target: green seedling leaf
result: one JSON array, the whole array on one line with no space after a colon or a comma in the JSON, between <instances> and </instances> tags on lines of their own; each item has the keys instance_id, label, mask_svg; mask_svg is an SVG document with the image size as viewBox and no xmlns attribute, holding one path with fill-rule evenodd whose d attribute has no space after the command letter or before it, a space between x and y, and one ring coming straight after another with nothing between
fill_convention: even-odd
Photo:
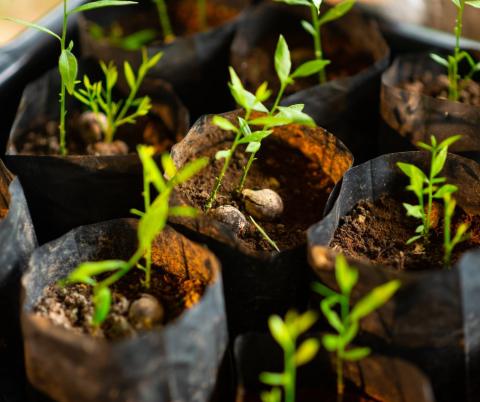
<instances>
[{"instance_id":1,"label":"green seedling leaf","mask_svg":"<svg viewBox=\"0 0 480 402\"><path fill-rule=\"evenodd\" d=\"M436 159L435 157L432 164L432 176L435 176L439 174L442 170L445 164L447 157L448 149L449 148L445 147L438 152Z\"/></svg>"},{"instance_id":2,"label":"green seedling leaf","mask_svg":"<svg viewBox=\"0 0 480 402\"><path fill-rule=\"evenodd\" d=\"M370 349L366 347L361 347L363 348L356 348L343 352L342 356L344 360L353 361L357 361L362 359L366 357L371 353Z\"/></svg>"},{"instance_id":3,"label":"green seedling leaf","mask_svg":"<svg viewBox=\"0 0 480 402\"><path fill-rule=\"evenodd\" d=\"M199 211L195 208L187 206L174 206L169 208L169 216L176 217L185 217L194 218L199 215Z\"/></svg>"},{"instance_id":4,"label":"green seedling leaf","mask_svg":"<svg viewBox=\"0 0 480 402\"><path fill-rule=\"evenodd\" d=\"M20 19L12 18L2 18L7 21L8 21L34 29L42 32L54 37L60 41L61 41L61 37L52 31L44 27L34 23Z\"/></svg>"},{"instance_id":5,"label":"green seedling leaf","mask_svg":"<svg viewBox=\"0 0 480 402\"><path fill-rule=\"evenodd\" d=\"M261 102L268 100L271 95L272 92L268 89L268 82L263 82L257 89L256 93L255 94L256 99Z\"/></svg>"},{"instance_id":6,"label":"green seedling leaf","mask_svg":"<svg viewBox=\"0 0 480 402\"><path fill-rule=\"evenodd\" d=\"M125 261L119 260L105 260L107 261L93 262L88 262L82 263L73 271L69 275L66 279L63 284L84 283L90 285L95 285L96 281L92 278L98 275L108 272L119 270L125 266Z\"/></svg>"},{"instance_id":7,"label":"green seedling leaf","mask_svg":"<svg viewBox=\"0 0 480 402\"><path fill-rule=\"evenodd\" d=\"M118 0L99 0L84 4L75 8L66 14L71 15L77 13L95 9L112 6L124 6L136 4L138 3L136 1Z\"/></svg>"},{"instance_id":8,"label":"green seedling leaf","mask_svg":"<svg viewBox=\"0 0 480 402\"><path fill-rule=\"evenodd\" d=\"M284 374L279 373L275 373L265 372L260 374L260 380L264 383L268 385L274 386L278 386L283 385L285 381L285 377Z\"/></svg>"},{"instance_id":9,"label":"green seedling leaf","mask_svg":"<svg viewBox=\"0 0 480 402\"><path fill-rule=\"evenodd\" d=\"M75 87L77 77L78 69L77 59L69 49L64 49L61 54L59 60L59 71L61 75L63 81L69 94L73 95Z\"/></svg>"},{"instance_id":10,"label":"green seedling leaf","mask_svg":"<svg viewBox=\"0 0 480 402\"><path fill-rule=\"evenodd\" d=\"M238 132L238 128L235 125L225 118L221 116L217 115L215 115L212 120L212 123L220 128L225 131L229 131Z\"/></svg>"},{"instance_id":11,"label":"green seedling leaf","mask_svg":"<svg viewBox=\"0 0 480 402\"><path fill-rule=\"evenodd\" d=\"M258 224L252 216L249 216L249 218L252 223L262 236L277 252L281 251L273 239L271 239L264 229ZM257 152L260 147L260 143L250 143L247 148L247 152Z\"/></svg>"},{"instance_id":12,"label":"green seedling leaf","mask_svg":"<svg viewBox=\"0 0 480 402\"><path fill-rule=\"evenodd\" d=\"M187 164L182 168L178 172L175 177L175 184L182 184L189 180L208 165L210 159L204 156L203 158L199 158Z\"/></svg>"},{"instance_id":13,"label":"green seedling leaf","mask_svg":"<svg viewBox=\"0 0 480 402\"><path fill-rule=\"evenodd\" d=\"M407 212L407 216L411 216L420 219L422 219L424 213L421 207L422 206L416 205L415 206L407 203L403 203L403 205L405 208Z\"/></svg>"},{"instance_id":14,"label":"green seedling leaf","mask_svg":"<svg viewBox=\"0 0 480 402\"><path fill-rule=\"evenodd\" d=\"M310 35L314 37L316 36L316 32L314 28L311 23L305 20L302 20L301 23L302 26L306 32L310 34Z\"/></svg>"},{"instance_id":15,"label":"green seedling leaf","mask_svg":"<svg viewBox=\"0 0 480 402\"><path fill-rule=\"evenodd\" d=\"M301 315L296 318L295 323L295 331L298 335L305 332L311 328L317 320L317 315L315 312L311 311L307 311Z\"/></svg>"},{"instance_id":16,"label":"green seedling leaf","mask_svg":"<svg viewBox=\"0 0 480 402\"><path fill-rule=\"evenodd\" d=\"M339 332L343 332L344 326L340 318L336 312L331 308L336 304L340 303L342 299L341 295L336 294L334 295L322 300L320 304L321 310L323 314L329 323L333 328Z\"/></svg>"},{"instance_id":17,"label":"green seedling leaf","mask_svg":"<svg viewBox=\"0 0 480 402\"><path fill-rule=\"evenodd\" d=\"M154 185L158 192L164 192L166 189L166 184L162 174L158 168L153 158L155 150L152 146L139 145L137 148L138 155L142 163L146 180Z\"/></svg>"},{"instance_id":18,"label":"green seedling leaf","mask_svg":"<svg viewBox=\"0 0 480 402\"><path fill-rule=\"evenodd\" d=\"M124 72L127 83L132 91L136 86L136 82L135 75L131 66L129 62L128 61L124 61Z\"/></svg>"},{"instance_id":19,"label":"green seedling leaf","mask_svg":"<svg viewBox=\"0 0 480 402\"><path fill-rule=\"evenodd\" d=\"M356 0L345 0L330 9L320 18L319 22L320 26L332 21L333 21L342 17L350 11L355 4Z\"/></svg>"},{"instance_id":20,"label":"green seedling leaf","mask_svg":"<svg viewBox=\"0 0 480 402\"><path fill-rule=\"evenodd\" d=\"M112 298L110 290L106 287L102 287L93 295L93 300L95 307L93 319L93 325L100 325L107 317L110 310L111 302Z\"/></svg>"},{"instance_id":21,"label":"green seedling leaf","mask_svg":"<svg viewBox=\"0 0 480 402\"><path fill-rule=\"evenodd\" d=\"M271 127L282 126L288 124L289 124L293 121L289 118L284 116L278 115L274 115L272 116L264 116L253 119L249 121L250 126L251 125L258 126L266 126Z\"/></svg>"},{"instance_id":22,"label":"green seedling leaf","mask_svg":"<svg viewBox=\"0 0 480 402\"><path fill-rule=\"evenodd\" d=\"M336 280L341 290L342 294L349 294L358 281L358 271L355 269L350 267L345 257L340 253L336 258L336 264L335 268Z\"/></svg>"},{"instance_id":23,"label":"green seedling leaf","mask_svg":"<svg viewBox=\"0 0 480 402\"><path fill-rule=\"evenodd\" d=\"M164 171L167 176L168 177L172 178L173 177L177 174L177 169L170 154L166 153L163 153L161 157L161 163Z\"/></svg>"},{"instance_id":24,"label":"green seedling leaf","mask_svg":"<svg viewBox=\"0 0 480 402\"><path fill-rule=\"evenodd\" d=\"M231 150L219 150L221 151L217 151L217 153L215 155L215 159L217 160L224 159L228 158L231 154Z\"/></svg>"},{"instance_id":25,"label":"green seedling leaf","mask_svg":"<svg viewBox=\"0 0 480 402\"><path fill-rule=\"evenodd\" d=\"M397 165L402 171L405 174L410 178L410 185L406 188L414 192L418 195L422 194L423 190L423 184L427 178L425 174L417 167L415 165L399 162L398 161Z\"/></svg>"},{"instance_id":26,"label":"green seedling leaf","mask_svg":"<svg viewBox=\"0 0 480 402\"><path fill-rule=\"evenodd\" d=\"M282 106L278 106L279 112L277 115L279 117L287 118L291 120L291 123L299 124L308 126L315 127L316 125L315 121L307 114L298 109L298 106L302 106L302 110L304 105L293 105L286 107Z\"/></svg>"},{"instance_id":27,"label":"green seedling leaf","mask_svg":"<svg viewBox=\"0 0 480 402\"><path fill-rule=\"evenodd\" d=\"M461 5L460 0L452 0L452 2L456 7L461 8Z\"/></svg>"},{"instance_id":28,"label":"green seedling leaf","mask_svg":"<svg viewBox=\"0 0 480 402\"><path fill-rule=\"evenodd\" d=\"M269 317L268 324L269 328L272 335L278 344L284 348L288 348L293 347L293 343L288 332L287 328L285 324L279 316L274 315Z\"/></svg>"},{"instance_id":29,"label":"green seedling leaf","mask_svg":"<svg viewBox=\"0 0 480 402\"><path fill-rule=\"evenodd\" d=\"M318 282L314 282L312 285L312 289L317 293L325 297L337 296L336 295L338 294L332 290L324 285Z\"/></svg>"},{"instance_id":30,"label":"green seedling leaf","mask_svg":"<svg viewBox=\"0 0 480 402\"><path fill-rule=\"evenodd\" d=\"M291 78L301 78L310 76L319 72L325 68L331 62L328 60L313 60L305 63L300 66L295 70L291 76Z\"/></svg>"},{"instance_id":31,"label":"green seedling leaf","mask_svg":"<svg viewBox=\"0 0 480 402\"><path fill-rule=\"evenodd\" d=\"M350 317L352 321L358 321L363 318L367 316L374 311L389 301L390 299L400 287L401 285L400 281L396 280L393 280L374 289L357 303L352 310Z\"/></svg>"},{"instance_id":32,"label":"green seedling leaf","mask_svg":"<svg viewBox=\"0 0 480 402\"><path fill-rule=\"evenodd\" d=\"M151 42L156 38L157 34L155 30L149 29L144 29L127 36L121 39L120 45L123 49L132 51L137 50ZM98 38L99 40L103 35ZM92 33L92 31L89 32Z\"/></svg>"},{"instance_id":33,"label":"green seedling leaf","mask_svg":"<svg viewBox=\"0 0 480 402\"><path fill-rule=\"evenodd\" d=\"M460 135L457 135L447 138L444 140L439 144L439 148L447 148L454 143L460 140L463 137Z\"/></svg>"},{"instance_id":34,"label":"green seedling leaf","mask_svg":"<svg viewBox=\"0 0 480 402\"><path fill-rule=\"evenodd\" d=\"M240 140L239 139L239 144L245 144L253 142L259 142L259 143L265 138L272 134L272 130L266 130L262 131L257 131L252 133L245 136Z\"/></svg>"},{"instance_id":35,"label":"green seedling leaf","mask_svg":"<svg viewBox=\"0 0 480 402\"><path fill-rule=\"evenodd\" d=\"M276 387L269 391L265 391L261 393L261 398L262 402L281 402L281 389Z\"/></svg>"},{"instance_id":36,"label":"green seedling leaf","mask_svg":"<svg viewBox=\"0 0 480 402\"><path fill-rule=\"evenodd\" d=\"M284 37L280 35L277 45L275 53L275 68L279 79L282 84L288 84L291 68L291 58L289 49Z\"/></svg>"},{"instance_id":37,"label":"green seedling leaf","mask_svg":"<svg viewBox=\"0 0 480 402\"><path fill-rule=\"evenodd\" d=\"M329 334L327 334L323 336L322 341L323 346L330 352L333 352L337 350L339 345L339 337L335 335Z\"/></svg>"},{"instance_id":38,"label":"green seedling leaf","mask_svg":"<svg viewBox=\"0 0 480 402\"><path fill-rule=\"evenodd\" d=\"M433 196L435 198L445 198L443 197L447 194L451 194L457 191L458 191L458 187L454 185L450 184L445 184L436 191Z\"/></svg>"},{"instance_id":39,"label":"green seedling leaf","mask_svg":"<svg viewBox=\"0 0 480 402\"><path fill-rule=\"evenodd\" d=\"M466 4L475 8L480 8L480 1L478 0L472 0L470 1L466 1ZM456 0L454 1L458 1L460 0Z\"/></svg>"},{"instance_id":40,"label":"green seedling leaf","mask_svg":"<svg viewBox=\"0 0 480 402\"><path fill-rule=\"evenodd\" d=\"M449 66L449 65L448 61L444 58L436 54L432 53L431 52L430 56L433 60L439 64L445 66L447 69Z\"/></svg>"},{"instance_id":41,"label":"green seedling leaf","mask_svg":"<svg viewBox=\"0 0 480 402\"><path fill-rule=\"evenodd\" d=\"M297 351L295 355L295 362L297 366L301 366L306 364L314 358L318 351L320 347L318 340L314 339L308 339L301 344Z\"/></svg>"}]
</instances>

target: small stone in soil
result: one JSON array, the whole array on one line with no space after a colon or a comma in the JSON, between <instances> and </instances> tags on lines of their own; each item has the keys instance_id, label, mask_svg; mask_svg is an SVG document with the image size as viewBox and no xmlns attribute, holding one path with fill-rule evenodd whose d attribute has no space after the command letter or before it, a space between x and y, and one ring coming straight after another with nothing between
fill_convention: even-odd
<instances>
[{"instance_id":1,"label":"small stone in soil","mask_svg":"<svg viewBox=\"0 0 480 402\"><path fill-rule=\"evenodd\" d=\"M82 113L78 121L79 127L79 133L81 137L85 144L91 144L99 141L102 139L102 135L107 125L107 120L106 116L102 113L96 113L90 111Z\"/></svg>"},{"instance_id":2,"label":"small stone in soil","mask_svg":"<svg viewBox=\"0 0 480 402\"><path fill-rule=\"evenodd\" d=\"M131 304L129 312L129 319L136 330L148 330L162 323L165 315L164 308L156 298L147 294L143 294L140 298L136 300Z\"/></svg>"},{"instance_id":3,"label":"small stone in soil","mask_svg":"<svg viewBox=\"0 0 480 402\"><path fill-rule=\"evenodd\" d=\"M111 143L98 142L88 145L87 150L87 154L92 155L100 156L113 155L126 155L129 153L129 149L126 143L120 140L116 140Z\"/></svg>"},{"instance_id":4,"label":"small stone in soil","mask_svg":"<svg viewBox=\"0 0 480 402\"><path fill-rule=\"evenodd\" d=\"M282 198L274 191L270 189L255 190L246 189L242 191L242 195L244 196L245 208L249 214L256 218L263 220L270 221L274 220L282 215L284 208Z\"/></svg>"},{"instance_id":5,"label":"small stone in soil","mask_svg":"<svg viewBox=\"0 0 480 402\"><path fill-rule=\"evenodd\" d=\"M230 205L224 205L212 210L210 212L213 217L220 222L221 222L228 226L236 235L241 236L245 234L249 229L249 223L241 211L234 207Z\"/></svg>"}]
</instances>

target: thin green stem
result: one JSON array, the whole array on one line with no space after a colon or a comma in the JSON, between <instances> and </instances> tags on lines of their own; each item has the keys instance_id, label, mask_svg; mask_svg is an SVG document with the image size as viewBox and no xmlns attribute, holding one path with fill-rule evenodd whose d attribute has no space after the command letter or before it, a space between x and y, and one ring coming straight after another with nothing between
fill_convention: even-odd
<instances>
[{"instance_id":1,"label":"thin green stem","mask_svg":"<svg viewBox=\"0 0 480 402\"><path fill-rule=\"evenodd\" d=\"M248 173L255 159L256 153L258 152L252 152L250 155L249 159L246 166L245 167L239 184L237 188L237 192L240 193L241 193L244 187L246 179L248 175Z\"/></svg>"},{"instance_id":2,"label":"thin green stem","mask_svg":"<svg viewBox=\"0 0 480 402\"><path fill-rule=\"evenodd\" d=\"M295 353L295 347L289 348L285 351L284 358L285 372L287 376L287 380L285 384L285 402L295 402L295 394L296 376Z\"/></svg>"},{"instance_id":3,"label":"thin green stem","mask_svg":"<svg viewBox=\"0 0 480 402\"><path fill-rule=\"evenodd\" d=\"M210 210L212 206L222 182L225 175L227 171L234 153L238 145L238 141L240 140L240 132L238 132L230 149L229 155L225 158L223 166L220 173L217 177L215 183L214 188L205 206L205 211Z\"/></svg>"},{"instance_id":4,"label":"thin green stem","mask_svg":"<svg viewBox=\"0 0 480 402\"><path fill-rule=\"evenodd\" d=\"M165 1L166 0L154 0L156 4L159 17L160 24L162 28L164 40L167 44L175 39L175 36L172 29L170 20L167 7Z\"/></svg>"},{"instance_id":5,"label":"thin green stem","mask_svg":"<svg viewBox=\"0 0 480 402\"><path fill-rule=\"evenodd\" d=\"M321 29L319 20L319 16L317 10L315 6L312 1L311 8L312 23L314 30L315 34L313 35L314 41L315 58L320 61L324 60L323 59L323 52L321 38ZM326 72L326 67L319 71L319 81L321 85L327 81Z\"/></svg>"},{"instance_id":6,"label":"thin green stem","mask_svg":"<svg viewBox=\"0 0 480 402\"><path fill-rule=\"evenodd\" d=\"M452 243L451 234L451 219L452 217L449 212L449 205L451 200L447 195L444 200L444 208L445 212L444 217L444 264L447 268L451 266Z\"/></svg>"},{"instance_id":7,"label":"thin green stem","mask_svg":"<svg viewBox=\"0 0 480 402\"><path fill-rule=\"evenodd\" d=\"M425 240L428 240L430 230L431 222L431 218L433 198L433 167L437 154L437 150L433 148L431 159L429 175L428 186L428 193L427 210L425 218L424 231L424 236ZM421 208L424 209L424 207L422 204ZM423 195L422 197L421 196L423 202Z\"/></svg>"},{"instance_id":8,"label":"thin green stem","mask_svg":"<svg viewBox=\"0 0 480 402\"><path fill-rule=\"evenodd\" d=\"M279 105L285 91L287 85L283 83L282 82L281 86L271 110L270 111L269 115L273 115L274 111L275 112Z\"/></svg>"},{"instance_id":9,"label":"thin green stem","mask_svg":"<svg viewBox=\"0 0 480 402\"><path fill-rule=\"evenodd\" d=\"M200 31L205 31L208 27L207 21L207 17L206 0L197 0L198 2L198 16L199 20L198 20Z\"/></svg>"},{"instance_id":10,"label":"thin green stem","mask_svg":"<svg viewBox=\"0 0 480 402\"><path fill-rule=\"evenodd\" d=\"M459 55L461 51L460 46L460 42L463 29L463 16L465 4L465 0L460 0L460 6L457 11L457 16L455 28L455 35L456 39L454 53L454 60L452 63L452 68L450 80L449 97L450 100L457 101L459 98L459 84L458 63Z\"/></svg>"},{"instance_id":11,"label":"thin green stem","mask_svg":"<svg viewBox=\"0 0 480 402\"><path fill-rule=\"evenodd\" d=\"M128 273L140 260L144 254L144 250L139 248L122 269L119 270L112 275L101 282L97 286L97 288L102 287L108 287L115 283Z\"/></svg>"},{"instance_id":12,"label":"thin green stem","mask_svg":"<svg viewBox=\"0 0 480 402\"><path fill-rule=\"evenodd\" d=\"M60 141L59 145L60 149L60 153L63 157L67 154L66 143L66 129L65 125L66 115L66 85L64 80L62 76L61 81L60 106L60 118L59 129ZM64 0L63 5L63 24L61 40L61 52L63 53L66 47L67 23L68 22L67 5L67 0Z\"/></svg>"},{"instance_id":13,"label":"thin green stem","mask_svg":"<svg viewBox=\"0 0 480 402\"><path fill-rule=\"evenodd\" d=\"M145 256L146 264L145 269L145 281L144 285L146 289L150 289L151 281L152 249L150 244L146 251ZM143 179L144 183L144 202L145 214L149 211L151 205L150 182L147 177L148 173L144 168L144 175Z\"/></svg>"}]
</instances>

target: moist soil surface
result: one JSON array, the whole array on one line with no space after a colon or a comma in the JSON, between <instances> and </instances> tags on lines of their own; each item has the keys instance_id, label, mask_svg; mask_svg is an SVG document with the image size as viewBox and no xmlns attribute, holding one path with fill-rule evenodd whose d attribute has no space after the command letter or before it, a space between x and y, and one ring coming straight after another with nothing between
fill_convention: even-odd
<instances>
[{"instance_id":1,"label":"moist soil surface","mask_svg":"<svg viewBox=\"0 0 480 402\"><path fill-rule=\"evenodd\" d=\"M342 218L330 246L334 249L354 259L369 263L377 264L401 271L414 271L443 269L443 203L434 203L432 213L432 231L428 242L420 240L410 245L405 244L415 233L415 229L421 223L418 219L407 217L402 202L410 202L409 197L401 193L394 196L383 195L376 202L364 201L359 202L351 212ZM468 231L471 235L470 239L458 245L452 255L452 267L466 250L480 246L480 215L473 216L467 213L457 206L452 222L452 237L461 223L466 222L470 227Z\"/></svg>"},{"instance_id":2,"label":"moist soil surface","mask_svg":"<svg viewBox=\"0 0 480 402\"><path fill-rule=\"evenodd\" d=\"M162 30L159 20L157 8L153 5L140 8L134 15L128 15L118 18L116 22L110 26L107 31L107 35L114 32L119 33L124 37L131 35L143 30L154 30L157 34L156 39L153 40L151 44L159 44L163 43ZM203 31L200 26L198 14L197 0L174 0L167 2L172 29L175 35L180 37L190 36ZM213 1L206 1L206 8L207 29L219 26L235 17L239 12L239 10L226 4L217 4Z\"/></svg>"},{"instance_id":3,"label":"moist soil surface","mask_svg":"<svg viewBox=\"0 0 480 402\"><path fill-rule=\"evenodd\" d=\"M170 130L163 120L159 116L152 114L138 119L135 125L125 125L118 128L113 142L109 144L97 140L90 129L84 129L82 123L82 114L78 112L72 112L72 117L67 122L67 133L66 142L69 155L124 155L136 152L136 145L145 144L154 146L157 153L168 151L174 144L175 135ZM59 155L59 136L58 121L49 120L45 118L45 121L29 131L15 142L17 153L24 155Z\"/></svg>"},{"instance_id":4,"label":"moist soil surface","mask_svg":"<svg viewBox=\"0 0 480 402\"><path fill-rule=\"evenodd\" d=\"M283 200L284 211L280 218L274 221L256 220L281 250L292 249L306 242L306 231L311 224L321 219L327 199L334 186L332 179L322 172L321 166L309 159L299 151L278 140L271 136L262 143L262 147L257 155L257 159L253 164L248 175L244 188L253 190L270 189L278 193ZM202 156L208 156L212 162L198 175L185 184L182 189L190 205L203 209L223 165L223 160L215 160L216 151L230 148L231 142L226 142L216 147L212 147ZM248 218L242 198L236 195L236 189L248 160L250 154L246 154L242 148L235 153L216 198L213 208L223 205L230 205L236 207ZM249 249L256 251L273 251L272 247L251 224L249 231L241 238Z\"/></svg>"},{"instance_id":5,"label":"moist soil surface","mask_svg":"<svg viewBox=\"0 0 480 402\"><path fill-rule=\"evenodd\" d=\"M370 53L358 50L347 38L342 36L340 32L335 32L335 36L327 31L323 34L324 59L332 61L326 68L327 81L349 77L369 67L375 62ZM274 54L278 38L267 37L258 46L252 49L247 57L243 57L235 67L246 88L253 92L266 80L275 94L280 89L273 63ZM292 66L292 72L298 67L304 63L315 59L312 39L302 34L294 34L286 37L291 52ZM318 74L309 77L298 79L286 88L285 94L289 95L304 89L317 85L319 81Z\"/></svg>"},{"instance_id":6,"label":"moist soil surface","mask_svg":"<svg viewBox=\"0 0 480 402\"><path fill-rule=\"evenodd\" d=\"M447 100L449 93L449 80L447 75L434 75L430 72L425 72L421 77L415 80L401 84L400 87L410 92L419 93L435 98ZM472 80L464 80L460 82L459 102L474 106L480 106L480 85L476 82Z\"/></svg>"},{"instance_id":7,"label":"moist soil surface","mask_svg":"<svg viewBox=\"0 0 480 402\"><path fill-rule=\"evenodd\" d=\"M144 278L144 271L136 270L132 271L121 280L111 287L112 293L112 306L108 317L100 327L96 328L91 325L92 316L94 311L91 286L83 284L76 284L63 287L53 284L46 288L42 297L34 309L34 313L48 318L55 324L72 331L110 340L115 340L133 337L140 332L163 326L181 315L183 311L195 305L203 295L206 285L200 279L182 279L153 265L151 286L149 290L145 289L141 282ZM161 305L164 311L163 318L155 322L141 325L136 324L138 321L131 311L132 303L146 294L153 296Z\"/></svg>"}]
</instances>

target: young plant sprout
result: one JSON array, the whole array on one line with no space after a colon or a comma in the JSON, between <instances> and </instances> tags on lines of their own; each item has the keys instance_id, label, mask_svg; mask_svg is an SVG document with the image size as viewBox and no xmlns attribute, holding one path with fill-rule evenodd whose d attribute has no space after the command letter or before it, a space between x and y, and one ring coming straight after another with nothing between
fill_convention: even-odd
<instances>
[{"instance_id":1,"label":"young plant sprout","mask_svg":"<svg viewBox=\"0 0 480 402\"><path fill-rule=\"evenodd\" d=\"M280 252L281 251L275 242L266 232L255 220L252 216L249 216L249 218L252 223L256 228L265 240L278 252Z\"/></svg>"},{"instance_id":2,"label":"young plant sprout","mask_svg":"<svg viewBox=\"0 0 480 402\"><path fill-rule=\"evenodd\" d=\"M211 194L205 206L205 210L209 210L212 206L232 158L238 146L242 144L246 145L245 152L251 154L237 187L238 194L242 191L249 171L261 146L262 141L272 133L272 128L294 123L306 125L315 126L313 119L303 112L304 105L300 104L283 107L279 105L287 86L293 83L296 78L305 77L316 73L328 63L328 61L310 61L300 66L292 74L290 52L284 37L280 35L275 54L275 66L281 86L274 103L270 110L263 103L269 99L271 93L266 82L261 85L254 94L245 89L234 69L229 67L231 80L229 84L230 91L237 104L244 110L244 117L238 117L238 127L228 120L220 116L213 116L213 123L225 131L231 131L235 133L235 137L230 149L217 152L216 159L225 159L221 172L217 178ZM251 118L253 111L265 114L259 117Z\"/></svg>"},{"instance_id":3,"label":"young plant sprout","mask_svg":"<svg viewBox=\"0 0 480 402\"><path fill-rule=\"evenodd\" d=\"M77 81L78 63L76 58L72 51L74 46L73 40L68 43L68 47L66 38L68 22L69 17L77 13L89 10L110 6L124 6L138 3L136 1L118 0L100 0L87 3L68 11L68 0L63 0L63 25L61 37L47 28L37 24L22 20L10 18L5 19L37 30L48 34L57 39L60 44L61 51L58 63L59 72L61 77L60 106L59 140L60 154L67 155L66 140L66 130L65 119L67 114L66 105L66 93L73 95Z\"/></svg>"},{"instance_id":4,"label":"young plant sprout","mask_svg":"<svg viewBox=\"0 0 480 402\"><path fill-rule=\"evenodd\" d=\"M452 240L451 229L451 223L456 207L456 202L450 195L458 189L454 186L448 190L450 191L445 191L443 195L444 205L444 264L447 268L451 266L451 258L454 248L460 243L467 240L470 236L466 233L469 227L468 224L464 223L460 224L456 231L455 235Z\"/></svg>"},{"instance_id":5,"label":"young plant sprout","mask_svg":"<svg viewBox=\"0 0 480 402\"><path fill-rule=\"evenodd\" d=\"M349 12L355 4L356 0L344 0L338 4L329 9L325 14L321 15L321 10L322 0L274 0L291 5L299 5L309 7L311 12L311 21L302 20L301 23L306 32L313 37L315 56L316 61L325 62L321 36L321 27L330 22L340 18ZM327 64L326 62L318 72L319 76L319 82L322 84L327 81L326 68Z\"/></svg>"},{"instance_id":6,"label":"young plant sprout","mask_svg":"<svg viewBox=\"0 0 480 402\"><path fill-rule=\"evenodd\" d=\"M118 281L135 267L145 272L145 278L143 284L146 289L150 289L152 258L151 254L153 241L164 228L169 216L184 217L194 217L197 213L196 209L186 206L169 206L170 196L174 188L190 179L208 164L208 158L203 158L195 160L184 166L181 170L177 170L169 154L163 154L161 160L163 169L170 179L166 181L153 158L154 152L154 147L140 145L137 150L143 166L144 182L144 189L143 194L145 211L132 210L132 212L140 217L137 233L138 239L138 247L135 253L128 261L116 260L111 260L96 262L86 262L81 264L60 283L65 284L83 283L93 287L93 298L95 309L92 325L99 325L105 320L110 310L112 295L109 287ZM151 189L152 185L159 195L151 202ZM146 261L144 266L140 264L142 257ZM100 274L103 279L97 279Z\"/></svg>"},{"instance_id":7,"label":"young plant sprout","mask_svg":"<svg viewBox=\"0 0 480 402\"><path fill-rule=\"evenodd\" d=\"M460 49L460 43L463 27L463 16L466 5L478 8L480 8L480 1L476 0L469 1L465 0L451 0L457 9L457 16L454 31L456 41L453 55L449 55L446 59L436 54L431 53L431 57L434 61L447 68L449 81L449 100L458 101L461 87L460 80L470 80L476 72L480 71L480 63L475 62L472 56L467 52ZM462 78L459 72L459 65L464 59L468 62L470 69L469 73L464 77Z\"/></svg>"},{"instance_id":8,"label":"young plant sprout","mask_svg":"<svg viewBox=\"0 0 480 402\"><path fill-rule=\"evenodd\" d=\"M283 389L284 397L284 402L295 402L296 376L297 368L310 362L316 355L320 345L318 340L313 338L305 340L297 349L297 343L298 337L312 327L317 319L315 313L309 311L301 315L294 311L289 311L286 315L283 321L280 316L275 315L271 316L268 321L270 331L273 337L283 350L284 356L284 371L281 373L275 373L265 372L260 375L260 380L267 385L273 386L272 390L261 394L262 402L281 402L281 389Z\"/></svg>"},{"instance_id":9,"label":"young plant sprout","mask_svg":"<svg viewBox=\"0 0 480 402\"><path fill-rule=\"evenodd\" d=\"M88 29L91 36L97 40L107 40L114 46L130 51L140 50L141 48L154 40L157 34L155 30L149 29L144 29L125 36L123 30L120 24L114 23L110 29L106 30L98 24L90 23Z\"/></svg>"},{"instance_id":10,"label":"young plant sprout","mask_svg":"<svg viewBox=\"0 0 480 402\"><path fill-rule=\"evenodd\" d=\"M74 91L74 96L93 111L97 116L102 112L106 118L106 124L102 127L104 135L104 141L108 143L112 142L116 132L119 127L125 124L134 124L137 118L148 114L151 108L151 102L148 96L136 98L139 89L148 71L156 65L163 54L158 52L153 58L148 58L147 51L144 47L142 50L142 62L136 75L128 61L124 61L124 74L128 85L130 89L130 93L126 99L119 102L114 102L112 92L116 84L118 77L118 72L115 64L111 61L107 66L104 62L100 62L101 67L105 77L105 86L101 81L92 84L85 74L83 81L84 88ZM136 109L129 114L130 109L134 107ZM97 117L98 122L102 120Z\"/></svg>"},{"instance_id":11,"label":"young plant sprout","mask_svg":"<svg viewBox=\"0 0 480 402\"><path fill-rule=\"evenodd\" d=\"M460 139L462 137L457 135L448 138L438 144L435 137L431 135L431 145L421 142L417 143L419 147L428 151L431 153L431 161L428 176L420 169L412 164L400 162L396 165L410 178L410 184L407 189L415 194L418 200L418 205L413 205L406 203L403 204L407 212L407 215L419 219L423 222L416 228L416 234L406 242L410 244L421 238L428 242L431 226L431 219L433 199L442 199L445 193L451 193L456 190L456 187L449 184L440 185L446 182L445 177L438 177L446 162L449 146ZM425 204L425 195L427 199Z\"/></svg>"},{"instance_id":12,"label":"young plant sprout","mask_svg":"<svg viewBox=\"0 0 480 402\"><path fill-rule=\"evenodd\" d=\"M387 303L399 288L400 284L399 280L394 280L375 288L365 296L350 310L351 293L358 280L358 271L349 265L344 256L340 254L336 259L335 270L336 280L341 293L338 293L319 283L314 283L313 288L316 292L325 297L321 302L321 310L330 325L336 330L337 334L326 334L322 339L322 343L328 351L336 353L337 367L337 393L339 402L343 401L344 388L343 367L345 361L358 361L370 355L370 349L366 347L349 347L358 333L360 320ZM339 305L340 315L333 309Z\"/></svg>"}]
</instances>

